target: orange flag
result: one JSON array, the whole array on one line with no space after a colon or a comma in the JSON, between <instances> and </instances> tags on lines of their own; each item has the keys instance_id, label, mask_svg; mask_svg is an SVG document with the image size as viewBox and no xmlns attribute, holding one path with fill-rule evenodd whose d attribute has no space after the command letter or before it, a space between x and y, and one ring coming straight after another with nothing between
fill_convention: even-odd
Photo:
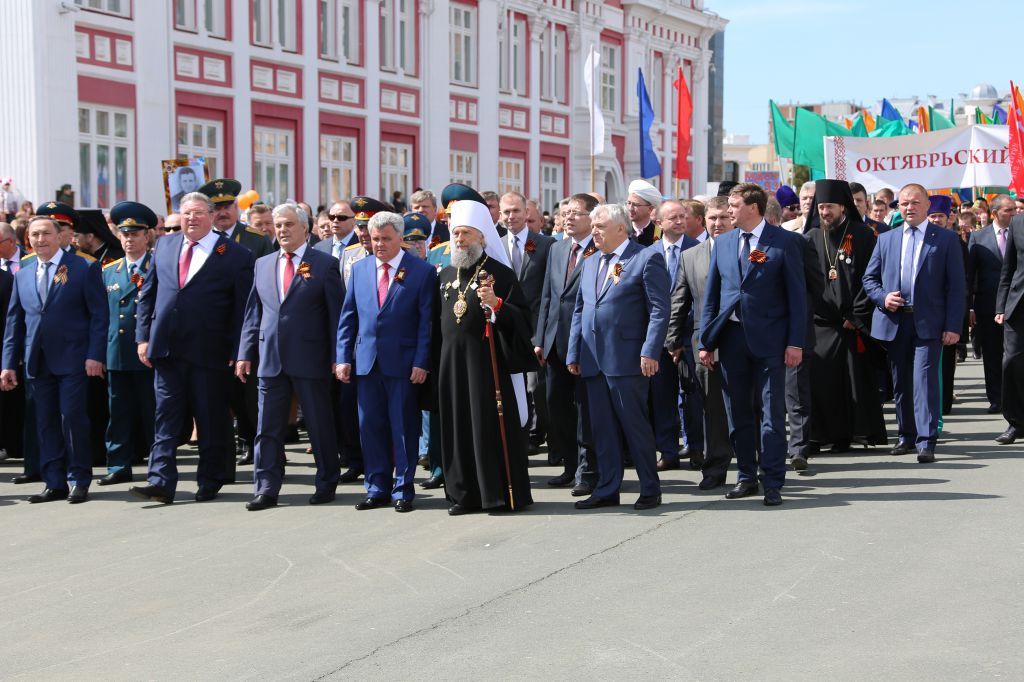
<instances>
[{"instance_id":1,"label":"orange flag","mask_svg":"<svg viewBox=\"0 0 1024 682\"><path fill-rule=\"evenodd\" d=\"M871 114L869 110L865 109L863 112L863 118L866 128L869 133L875 130L876 127L876 123L874 118Z\"/></svg>"},{"instance_id":2,"label":"orange flag","mask_svg":"<svg viewBox=\"0 0 1024 682\"><path fill-rule=\"evenodd\" d=\"M1008 148L1011 177L1010 189L1014 190L1018 197L1024 196L1024 100L1019 89L1011 82L1011 99L1007 119L1007 123L1009 130L1009 141Z\"/></svg>"}]
</instances>

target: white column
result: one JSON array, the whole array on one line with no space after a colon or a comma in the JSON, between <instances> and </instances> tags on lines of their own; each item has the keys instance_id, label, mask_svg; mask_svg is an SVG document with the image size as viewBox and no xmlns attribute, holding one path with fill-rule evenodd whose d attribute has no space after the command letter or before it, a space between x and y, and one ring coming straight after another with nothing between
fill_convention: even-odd
<instances>
[{"instance_id":1,"label":"white column","mask_svg":"<svg viewBox=\"0 0 1024 682\"><path fill-rule=\"evenodd\" d=\"M318 46L319 22L317 2L310 2L303 8L302 17L303 21L302 34L305 38L302 75L302 88L304 104L302 108L302 124L303 187L295 187L296 200L304 201L315 210L321 199L319 192L320 159L319 154L319 80L318 71L319 57ZM330 201L329 197L322 200Z\"/></svg>"},{"instance_id":2,"label":"white column","mask_svg":"<svg viewBox=\"0 0 1024 682\"><path fill-rule=\"evenodd\" d=\"M254 164L253 145L253 124L250 87L251 81L249 60L253 49L249 44L249 12L239 7L237 11L232 12L233 53L232 58L232 79L234 99L232 129L233 139L233 169L231 175L241 183L243 192L254 188L253 168Z\"/></svg>"},{"instance_id":3,"label":"white column","mask_svg":"<svg viewBox=\"0 0 1024 682\"><path fill-rule=\"evenodd\" d=\"M709 99L708 88L708 71L710 64L710 52L703 51L694 67L693 118L692 157L693 161L691 194L701 194L705 192L708 179L708 147L709 133L708 110Z\"/></svg>"},{"instance_id":4,"label":"white column","mask_svg":"<svg viewBox=\"0 0 1024 682\"><path fill-rule=\"evenodd\" d=\"M386 197L378 197L381 190L380 161L380 126L379 103L380 82L379 69L380 56L379 49L379 24L380 0L364 0L364 29L362 37L364 45L365 66L367 75L364 84L365 108L367 112L365 134L365 152L361 161L364 165L364 185L361 190L365 195L381 199L390 199ZM369 36L377 36L373 41Z\"/></svg>"},{"instance_id":5,"label":"white column","mask_svg":"<svg viewBox=\"0 0 1024 682\"><path fill-rule=\"evenodd\" d=\"M420 185L438 192L449 183L450 112L449 99L443 95L449 88L441 86L449 83L450 44L449 13L449 0L433 0L420 3L421 22L420 27L421 44L426 45L420 60L421 83L420 108L421 112L420 159Z\"/></svg>"},{"instance_id":6,"label":"white column","mask_svg":"<svg viewBox=\"0 0 1024 682\"><path fill-rule=\"evenodd\" d=\"M161 160L175 158L177 137L173 78L147 78L146 74L173 74L171 39L171 12L135 12L134 51L136 81L135 138L135 159L138 181L134 196L127 197L145 204L159 214L166 213L166 199L162 185Z\"/></svg>"},{"instance_id":7,"label":"white column","mask_svg":"<svg viewBox=\"0 0 1024 682\"><path fill-rule=\"evenodd\" d=\"M478 6L478 51L479 63L483 68L478 69L478 87L477 120L478 142L478 191L496 191L498 183L498 149L497 138L499 130L498 112L499 108L498 68L499 58L497 33L489 34L490 27L498 27L500 18L498 2L480 2Z\"/></svg>"},{"instance_id":8,"label":"white column","mask_svg":"<svg viewBox=\"0 0 1024 682\"><path fill-rule=\"evenodd\" d=\"M529 52L530 60L530 71L528 75L530 86L529 135L529 151L526 165L529 169L529 186L525 187L527 197L540 201L541 171L540 148L540 115L541 99L540 95L541 73L540 65L541 59L541 45L542 33L547 23L545 16L541 12L531 16L529 20L530 36Z\"/></svg>"}]
</instances>

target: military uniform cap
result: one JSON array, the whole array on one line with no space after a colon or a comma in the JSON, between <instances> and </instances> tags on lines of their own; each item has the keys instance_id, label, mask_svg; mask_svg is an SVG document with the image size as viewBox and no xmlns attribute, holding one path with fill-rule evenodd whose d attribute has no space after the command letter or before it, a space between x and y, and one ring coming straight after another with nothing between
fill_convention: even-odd
<instances>
[{"instance_id":1,"label":"military uniform cap","mask_svg":"<svg viewBox=\"0 0 1024 682\"><path fill-rule=\"evenodd\" d=\"M416 212L412 212L406 214L403 218L405 223L404 236L404 241L425 241L429 235L430 227L430 222L424 214Z\"/></svg>"},{"instance_id":2,"label":"military uniform cap","mask_svg":"<svg viewBox=\"0 0 1024 682\"><path fill-rule=\"evenodd\" d=\"M350 204L354 212L356 223L360 225L365 226L373 215L380 212L390 210L390 206L376 199L366 196L356 196L351 200Z\"/></svg>"},{"instance_id":3,"label":"military uniform cap","mask_svg":"<svg viewBox=\"0 0 1024 682\"><path fill-rule=\"evenodd\" d=\"M241 192L241 183L234 179L227 179L223 178L210 181L199 188L198 191L208 197L211 203L216 205L236 202L237 197Z\"/></svg>"},{"instance_id":4,"label":"military uniform cap","mask_svg":"<svg viewBox=\"0 0 1024 682\"><path fill-rule=\"evenodd\" d=\"M137 202L123 201L114 206L110 213L112 221L119 232L130 232L155 228L158 222L156 214L149 208L143 204Z\"/></svg>"},{"instance_id":5,"label":"military uniform cap","mask_svg":"<svg viewBox=\"0 0 1024 682\"><path fill-rule=\"evenodd\" d=\"M447 211L452 203L463 200L470 200L475 201L486 206L487 202L476 190L464 184L458 183L452 183L445 187L441 194L441 207Z\"/></svg>"},{"instance_id":6,"label":"military uniform cap","mask_svg":"<svg viewBox=\"0 0 1024 682\"><path fill-rule=\"evenodd\" d=\"M70 206L64 203L58 202L49 202L37 208L36 215L47 217L59 222L69 225L74 229L76 229L81 220L78 212Z\"/></svg>"}]
</instances>

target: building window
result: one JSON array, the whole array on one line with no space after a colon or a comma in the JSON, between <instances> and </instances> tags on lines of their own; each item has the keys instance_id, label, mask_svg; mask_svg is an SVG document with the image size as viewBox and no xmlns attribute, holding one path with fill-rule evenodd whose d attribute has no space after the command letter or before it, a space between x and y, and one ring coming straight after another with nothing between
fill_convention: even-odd
<instances>
[{"instance_id":1,"label":"building window","mask_svg":"<svg viewBox=\"0 0 1024 682\"><path fill-rule=\"evenodd\" d=\"M527 96L527 58L529 47L527 36L527 20L510 13L506 18L504 26L499 28L499 90L523 96Z\"/></svg>"},{"instance_id":2,"label":"building window","mask_svg":"<svg viewBox=\"0 0 1024 682\"><path fill-rule=\"evenodd\" d=\"M564 164L560 163L541 163L541 211L547 210L553 213L558 203L563 197L563 176Z\"/></svg>"},{"instance_id":3,"label":"building window","mask_svg":"<svg viewBox=\"0 0 1024 682\"><path fill-rule=\"evenodd\" d=\"M511 191L523 192L524 162L522 159L499 157L498 166L498 192L499 196Z\"/></svg>"},{"instance_id":4,"label":"building window","mask_svg":"<svg viewBox=\"0 0 1024 682\"><path fill-rule=\"evenodd\" d=\"M277 26L277 43L284 51L295 51L297 39L297 19L296 0L276 0L277 6L277 12L276 16Z\"/></svg>"},{"instance_id":5,"label":"building window","mask_svg":"<svg viewBox=\"0 0 1024 682\"><path fill-rule=\"evenodd\" d=\"M356 181L357 165L357 138L331 135L320 135L320 203L326 205L342 199L349 199L357 193Z\"/></svg>"},{"instance_id":6,"label":"building window","mask_svg":"<svg viewBox=\"0 0 1024 682\"><path fill-rule=\"evenodd\" d=\"M284 202L291 194L294 183L294 143L292 131L278 128L258 126L254 130L255 148L254 158L255 164L255 187L264 203L273 206Z\"/></svg>"},{"instance_id":7,"label":"building window","mask_svg":"<svg viewBox=\"0 0 1024 682\"><path fill-rule=\"evenodd\" d=\"M223 124L219 121L187 117L178 117L177 126L177 153L179 157L205 157L211 178L221 177L220 171L223 154Z\"/></svg>"},{"instance_id":8,"label":"building window","mask_svg":"<svg viewBox=\"0 0 1024 682\"><path fill-rule=\"evenodd\" d=\"M449 155L450 163L450 182L455 183L461 183L473 187L477 186L477 154L473 152L457 151L450 151Z\"/></svg>"},{"instance_id":9,"label":"building window","mask_svg":"<svg viewBox=\"0 0 1024 682\"><path fill-rule=\"evenodd\" d=\"M476 8L453 3L450 7L451 56L450 67L450 79L452 83L472 86L476 84L476 52L474 40L476 33Z\"/></svg>"},{"instance_id":10,"label":"building window","mask_svg":"<svg viewBox=\"0 0 1024 682\"><path fill-rule=\"evenodd\" d=\"M601 93L601 104L602 110L612 115L612 119L617 121L619 113L619 103L618 78L620 62L619 57L619 47L602 43L601 48L600 79Z\"/></svg>"},{"instance_id":11,"label":"building window","mask_svg":"<svg viewBox=\"0 0 1024 682\"><path fill-rule=\"evenodd\" d=\"M131 7L130 0L75 0L75 5L85 9L97 11L123 17L131 17Z\"/></svg>"},{"instance_id":12,"label":"building window","mask_svg":"<svg viewBox=\"0 0 1024 682\"><path fill-rule=\"evenodd\" d=\"M107 208L134 195L132 184L134 176L133 125L133 113L129 110L83 104L78 110L80 179L81 206L88 208Z\"/></svg>"},{"instance_id":13,"label":"building window","mask_svg":"<svg viewBox=\"0 0 1024 682\"><path fill-rule=\"evenodd\" d=\"M174 0L175 29L197 32L196 17L196 7L195 0Z\"/></svg>"},{"instance_id":14,"label":"building window","mask_svg":"<svg viewBox=\"0 0 1024 682\"><path fill-rule=\"evenodd\" d=\"M358 38L359 34L357 0L320 0L319 5L320 50L322 58L354 64L358 62Z\"/></svg>"},{"instance_id":15,"label":"building window","mask_svg":"<svg viewBox=\"0 0 1024 682\"><path fill-rule=\"evenodd\" d=\"M540 48L540 55L541 99L559 102L566 102L566 32L553 23L549 23L541 37Z\"/></svg>"},{"instance_id":16,"label":"building window","mask_svg":"<svg viewBox=\"0 0 1024 682\"><path fill-rule=\"evenodd\" d=\"M400 191L405 196L409 196L411 188L411 180L413 153L413 148L411 144L387 142L381 142L381 149L380 176L382 197L391 197L395 191Z\"/></svg>"},{"instance_id":17,"label":"building window","mask_svg":"<svg viewBox=\"0 0 1024 682\"><path fill-rule=\"evenodd\" d=\"M416 74L416 47L415 0L380 0L380 64L383 69L399 71L408 74Z\"/></svg>"},{"instance_id":18,"label":"building window","mask_svg":"<svg viewBox=\"0 0 1024 682\"><path fill-rule=\"evenodd\" d=\"M270 25L271 15L270 8L271 0L252 0L252 18L253 22L252 33L252 42L257 45L271 46L271 30Z\"/></svg>"},{"instance_id":19,"label":"building window","mask_svg":"<svg viewBox=\"0 0 1024 682\"><path fill-rule=\"evenodd\" d=\"M297 39L297 27L298 17L296 0L252 0L252 40L253 44L269 47L276 45L286 51L296 51Z\"/></svg>"},{"instance_id":20,"label":"building window","mask_svg":"<svg viewBox=\"0 0 1024 682\"><path fill-rule=\"evenodd\" d=\"M226 25L226 9L225 0L200 0L203 14L203 22L206 32L210 37L221 38L226 38L227 34Z\"/></svg>"}]
</instances>

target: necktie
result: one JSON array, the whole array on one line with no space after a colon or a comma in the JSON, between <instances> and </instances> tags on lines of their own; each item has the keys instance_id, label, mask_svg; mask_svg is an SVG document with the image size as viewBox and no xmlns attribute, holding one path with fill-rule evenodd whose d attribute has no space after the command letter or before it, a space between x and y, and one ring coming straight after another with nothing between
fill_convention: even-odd
<instances>
[{"instance_id":1,"label":"necktie","mask_svg":"<svg viewBox=\"0 0 1024 682\"><path fill-rule=\"evenodd\" d=\"M295 274L293 259L294 253L285 253L283 254L286 260L284 268L282 288L282 298L287 295L292 281Z\"/></svg>"},{"instance_id":2,"label":"necktie","mask_svg":"<svg viewBox=\"0 0 1024 682\"><path fill-rule=\"evenodd\" d=\"M752 236L752 232L745 232L740 236L743 238L743 242L741 246L740 259L740 268L742 276L746 276L750 263L749 259L750 253L750 241Z\"/></svg>"},{"instance_id":3,"label":"necktie","mask_svg":"<svg viewBox=\"0 0 1024 682\"><path fill-rule=\"evenodd\" d=\"M137 270L137 268L136 264L132 263L131 265L130 263L128 270L130 278L134 277L135 274Z\"/></svg>"},{"instance_id":4,"label":"necktie","mask_svg":"<svg viewBox=\"0 0 1024 682\"><path fill-rule=\"evenodd\" d=\"M577 264L577 253L579 249L579 243L574 243L571 248L570 254L565 277L565 281L567 283Z\"/></svg>"},{"instance_id":5,"label":"necktie","mask_svg":"<svg viewBox=\"0 0 1024 682\"><path fill-rule=\"evenodd\" d=\"M679 247L675 244L669 247L668 260L668 265L672 283L674 286L678 270L679 258L678 251Z\"/></svg>"},{"instance_id":6,"label":"necktie","mask_svg":"<svg viewBox=\"0 0 1024 682\"><path fill-rule=\"evenodd\" d=\"M388 292L389 278L388 273L390 266L387 262L381 265L382 270L377 289L379 307L382 307Z\"/></svg>"},{"instance_id":7,"label":"necktie","mask_svg":"<svg viewBox=\"0 0 1024 682\"><path fill-rule=\"evenodd\" d=\"M179 289L185 286L187 279L190 265L192 258L193 251L198 242L194 241L188 241L188 247L182 255L179 261Z\"/></svg>"},{"instance_id":8,"label":"necktie","mask_svg":"<svg viewBox=\"0 0 1024 682\"><path fill-rule=\"evenodd\" d=\"M513 269L516 276L518 278L520 274L522 265L522 258L519 247L519 239L517 235L514 235L512 243L511 260L512 269Z\"/></svg>"},{"instance_id":9,"label":"necktie","mask_svg":"<svg viewBox=\"0 0 1024 682\"><path fill-rule=\"evenodd\" d=\"M212 230L219 236L224 237L228 235L225 231L217 229Z\"/></svg>"},{"instance_id":10,"label":"necktie","mask_svg":"<svg viewBox=\"0 0 1024 682\"><path fill-rule=\"evenodd\" d=\"M41 263L42 268L37 270L37 290L40 297L40 301L45 304L47 297L48 290L50 279L49 274L50 262Z\"/></svg>"},{"instance_id":11,"label":"necktie","mask_svg":"<svg viewBox=\"0 0 1024 682\"><path fill-rule=\"evenodd\" d=\"M343 244L339 241L334 241L332 249L332 255L336 258L340 259L343 248Z\"/></svg>"},{"instance_id":12,"label":"necktie","mask_svg":"<svg viewBox=\"0 0 1024 682\"><path fill-rule=\"evenodd\" d=\"M1005 258L1006 244L1006 228L1002 229L999 229L997 233L998 237L998 247L1000 251L1001 256Z\"/></svg>"},{"instance_id":13,"label":"necktie","mask_svg":"<svg viewBox=\"0 0 1024 682\"><path fill-rule=\"evenodd\" d=\"M916 249L916 239L917 227L910 226L906 249L903 255L903 259L900 282L901 296L909 305L912 301L912 297L914 277L914 257Z\"/></svg>"},{"instance_id":14,"label":"necktie","mask_svg":"<svg viewBox=\"0 0 1024 682\"><path fill-rule=\"evenodd\" d=\"M606 254L602 256L597 276L596 293L599 297L607 280L607 269L611 259L614 254Z\"/></svg>"}]
</instances>

